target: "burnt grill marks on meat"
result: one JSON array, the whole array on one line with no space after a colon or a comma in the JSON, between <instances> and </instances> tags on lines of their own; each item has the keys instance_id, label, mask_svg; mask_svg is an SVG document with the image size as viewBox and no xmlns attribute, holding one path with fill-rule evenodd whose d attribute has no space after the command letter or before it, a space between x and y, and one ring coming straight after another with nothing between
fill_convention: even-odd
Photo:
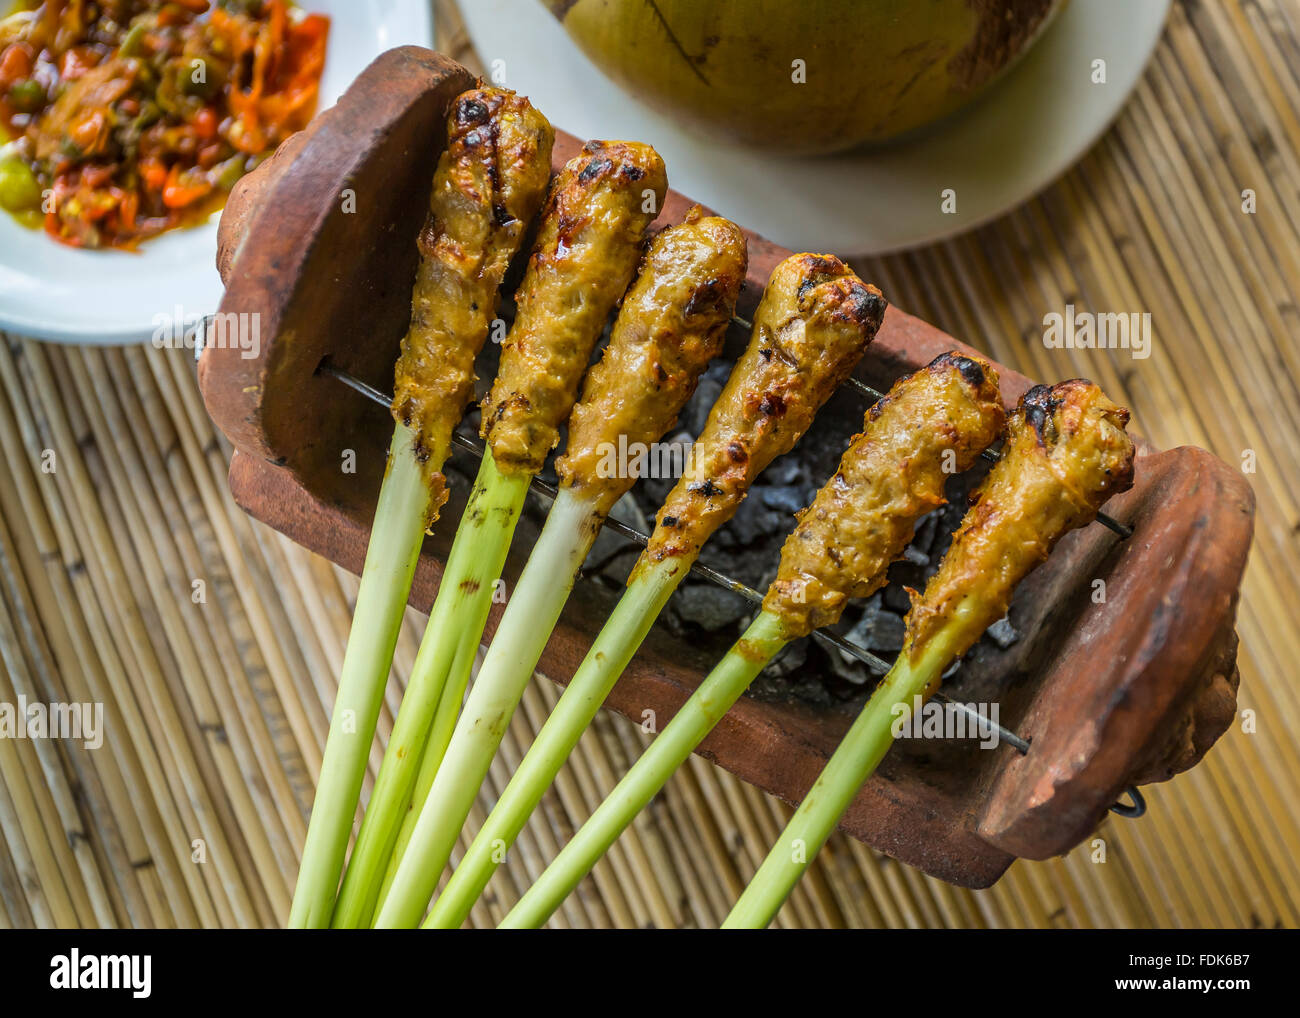
<instances>
[{"instance_id":1,"label":"burnt grill marks on meat","mask_svg":"<svg viewBox=\"0 0 1300 1018\"><path fill-rule=\"evenodd\" d=\"M466 93L455 102L453 121L457 128L470 128L478 126L486 122L491 114L490 106L478 96L472 93Z\"/></svg>"},{"instance_id":2,"label":"burnt grill marks on meat","mask_svg":"<svg viewBox=\"0 0 1300 1018\"><path fill-rule=\"evenodd\" d=\"M599 158L589 162L578 175L577 180L579 184L588 185L601 176L613 169L613 162L607 158ZM631 179L641 179L639 176Z\"/></svg>"},{"instance_id":3,"label":"burnt grill marks on meat","mask_svg":"<svg viewBox=\"0 0 1300 1018\"><path fill-rule=\"evenodd\" d=\"M477 88L455 99L448 113L446 144L434 173L428 211L416 242L420 256L412 297L412 315L395 374L394 418L415 432L414 447L431 494L431 521L446 498L445 481L440 471L450 446L451 434L473 396L474 361L488 334L502 277L524 237L525 228L543 202L549 180L553 129L527 100L503 88Z\"/></svg>"},{"instance_id":4,"label":"burnt grill marks on meat","mask_svg":"<svg viewBox=\"0 0 1300 1018\"><path fill-rule=\"evenodd\" d=\"M877 291L858 280L842 261L832 256L805 253L790 256L774 268L756 312L750 344L737 362L694 445L687 470L667 496L657 526L634 572L667 558L695 558L704 542L735 513L756 477L778 456L788 452L803 434L826 399L846 379L875 334L884 304ZM679 525L668 529L661 524L664 518L676 519ZM713 492L708 498L699 497L702 490Z\"/></svg>"},{"instance_id":5,"label":"burnt grill marks on meat","mask_svg":"<svg viewBox=\"0 0 1300 1018\"><path fill-rule=\"evenodd\" d=\"M605 457L603 449L652 445L664 436L693 392L708 363L720 353L746 271L747 252L744 234L735 224L719 217L707 217L695 206L682 223L663 230L650 243L637 278L624 297L607 347L584 381L582 397L569 418L568 448L555 465L563 486L582 489L602 507L611 505L629 489L636 478L600 469ZM693 306L702 286L710 289L707 307Z\"/></svg>"},{"instance_id":6,"label":"burnt grill marks on meat","mask_svg":"<svg viewBox=\"0 0 1300 1018\"><path fill-rule=\"evenodd\" d=\"M971 386L978 388L984 384L984 374L982 366L975 360L955 352L950 352L941 355L932 362L931 367L943 364L950 364L956 367Z\"/></svg>"},{"instance_id":7,"label":"burnt grill marks on meat","mask_svg":"<svg viewBox=\"0 0 1300 1018\"><path fill-rule=\"evenodd\" d=\"M725 299L730 288L729 281L716 278L712 278L695 286L685 306L684 312L688 316L694 316L708 313L717 309Z\"/></svg>"},{"instance_id":8,"label":"burnt grill marks on meat","mask_svg":"<svg viewBox=\"0 0 1300 1018\"><path fill-rule=\"evenodd\" d=\"M778 574L764 600L764 609L780 617L786 634L792 639L838 621L849 599L865 597L885 584L888 566L903 553L921 516L944 503L948 453L952 453L957 471L966 471L1001 432L1006 418L993 368L969 358L944 354L920 370L898 381L865 415L863 432L847 448L836 472L799 517L799 522L783 549Z\"/></svg>"},{"instance_id":9,"label":"burnt grill marks on meat","mask_svg":"<svg viewBox=\"0 0 1300 1018\"><path fill-rule=\"evenodd\" d=\"M1134 447L1126 433L1129 411L1111 402L1096 385L1084 379L1075 379L1052 386L1037 386L1025 393L1009 420L1008 434L1001 456L972 497L972 503L941 564L907 617L904 651L914 656L941 627L951 626L956 653L964 653L992 623L1003 616L1018 583L1047 556L1063 534L1092 521L1103 503L1113 494L1128 487L1133 476Z\"/></svg>"},{"instance_id":10,"label":"burnt grill marks on meat","mask_svg":"<svg viewBox=\"0 0 1300 1018\"><path fill-rule=\"evenodd\" d=\"M1031 426L1041 445L1049 449L1061 438L1056 424L1058 410L1073 397L1097 388L1089 379L1075 378L1060 382L1052 386L1040 384L1027 391L1022 398L1021 407L1026 423ZM1110 412L1111 417L1120 422L1120 427L1127 426L1130 416L1127 408L1115 406Z\"/></svg>"},{"instance_id":11,"label":"burnt grill marks on meat","mask_svg":"<svg viewBox=\"0 0 1300 1018\"><path fill-rule=\"evenodd\" d=\"M845 296L836 314L844 316L846 320L864 325L874 332L880 327L888 304L878 289L855 279L844 285Z\"/></svg>"},{"instance_id":12,"label":"burnt grill marks on meat","mask_svg":"<svg viewBox=\"0 0 1300 1018\"><path fill-rule=\"evenodd\" d=\"M516 297L516 317L503 346L498 375L483 404L483 431L500 471L536 473L558 441L559 429L574 407L582 377L611 310L627 288L640 259L642 241L654 215L643 211L645 188L654 190L659 208L667 186L663 162L651 147L632 142L590 142L557 176L550 192L536 242Z\"/></svg>"},{"instance_id":13,"label":"burnt grill marks on meat","mask_svg":"<svg viewBox=\"0 0 1300 1018\"><path fill-rule=\"evenodd\" d=\"M1025 421L1030 425L1037 436L1039 444L1045 446L1049 444L1049 438L1045 433L1048 423L1060 403L1059 399L1054 399L1052 386L1039 384L1027 391L1021 399L1021 408Z\"/></svg>"}]
</instances>

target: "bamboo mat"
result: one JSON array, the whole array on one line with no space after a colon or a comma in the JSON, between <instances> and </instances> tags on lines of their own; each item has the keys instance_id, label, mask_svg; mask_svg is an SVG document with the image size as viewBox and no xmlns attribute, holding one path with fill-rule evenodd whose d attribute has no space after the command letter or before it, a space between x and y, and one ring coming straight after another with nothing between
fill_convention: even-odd
<instances>
[{"instance_id":1,"label":"bamboo mat","mask_svg":"<svg viewBox=\"0 0 1300 1018\"><path fill-rule=\"evenodd\" d=\"M1014 214L959 240L857 265L896 302L1029 375L1050 380L1086 373L1134 410L1134 428L1164 448L1193 442L1236 464L1255 451L1258 533L1239 608L1241 705L1254 725L1238 724L1194 771L1146 791L1151 811L1141 821L1107 819L1093 842L1049 863L1018 862L995 888L976 893L948 887L837 835L779 916L779 926L922 927L1296 926L1300 919L1300 694L1297 685L1300 556L1300 6L1281 0L1178 4L1151 68L1115 128L1066 178ZM357 581L243 516L226 494L227 447L205 415L186 353L148 348L104 351L43 346L10 335L0 349L0 700L103 702L106 736L98 750L70 741L0 740L0 926L273 926L286 916ZM788 816L786 807L694 757L552 920L561 927L717 926ZM621 718L602 713L471 918L477 926L495 924L642 749L643 734ZM1152 312L1155 351L1149 360L1043 348L1042 315L1071 301L1083 309ZM549 682L530 686L467 829L475 830L557 696ZM407 675L424 621L412 611L400 639L394 673ZM476 62L446 5L440 7L444 47L467 64ZM400 691L394 680L380 727L386 739ZM1258 212L1242 214L1241 191L1256 191Z\"/></svg>"}]
</instances>

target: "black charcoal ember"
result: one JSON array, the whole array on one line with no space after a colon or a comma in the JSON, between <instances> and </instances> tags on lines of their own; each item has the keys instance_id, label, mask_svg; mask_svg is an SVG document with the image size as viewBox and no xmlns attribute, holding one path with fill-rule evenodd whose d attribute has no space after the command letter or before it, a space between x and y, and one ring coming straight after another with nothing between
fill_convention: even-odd
<instances>
[{"instance_id":1,"label":"black charcoal ember","mask_svg":"<svg viewBox=\"0 0 1300 1018\"><path fill-rule=\"evenodd\" d=\"M896 653L902 649L904 632L904 621L898 614L884 609L881 604L868 602L868 606L859 620L847 634L849 641L873 651L889 653Z\"/></svg>"},{"instance_id":2,"label":"black charcoal ember","mask_svg":"<svg viewBox=\"0 0 1300 1018\"><path fill-rule=\"evenodd\" d=\"M869 673L865 665L859 659L840 650L833 650L826 654L826 660L827 666L834 675L848 682L854 686L861 686L868 680ZM846 638L853 642L857 642L851 635Z\"/></svg>"},{"instance_id":3,"label":"black charcoal ember","mask_svg":"<svg viewBox=\"0 0 1300 1018\"><path fill-rule=\"evenodd\" d=\"M766 670L772 677L784 679L801 670L808 660L808 640L801 639L788 644L769 664Z\"/></svg>"},{"instance_id":4,"label":"black charcoal ember","mask_svg":"<svg viewBox=\"0 0 1300 1018\"><path fill-rule=\"evenodd\" d=\"M928 559L932 557L939 534L939 526L944 515L941 511L927 514L919 523L910 546L925 555Z\"/></svg>"},{"instance_id":5,"label":"black charcoal ember","mask_svg":"<svg viewBox=\"0 0 1300 1018\"><path fill-rule=\"evenodd\" d=\"M913 545L906 547L903 556L907 561L920 566L928 565L930 560L928 555L923 551Z\"/></svg>"},{"instance_id":6,"label":"black charcoal ember","mask_svg":"<svg viewBox=\"0 0 1300 1018\"><path fill-rule=\"evenodd\" d=\"M730 547L754 545L764 538L774 537L782 540L793 527L795 522L791 513L774 511L765 505L762 496L751 495L742 502L730 523L718 536L724 540L724 546Z\"/></svg>"},{"instance_id":7,"label":"black charcoal ember","mask_svg":"<svg viewBox=\"0 0 1300 1018\"><path fill-rule=\"evenodd\" d=\"M680 419L682 427L694 436L698 436L703 429L709 413L722 389L730 370L730 365L724 361L711 366L701 379L694 394L685 407Z\"/></svg>"},{"instance_id":8,"label":"black charcoal ember","mask_svg":"<svg viewBox=\"0 0 1300 1018\"><path fill-rule=\"evenodd\" d=\"M748 545L742 545L721 539L720 534L705 545L700 558L703 563L734 579L756 588L764 585L764 577L775 574L769 572L778 560L780 548L780 539L767 540Z\"/></svg>"},{"instance_id":9,"label":"black charcoal ember","mask_svg":"<svg viewBox=\"0 0 1300 1018\"><path fill-rule=\"evenodd\" d=\"M682 620L693 623L710 632L737 624L746 614L750 606L748 601L740 595L707 583L686 583L678 591L673 600L675 611Z\"/></svg>"},{"instance_id":10,"label":"black charcoal ember","mask_svg":"<svg viewBox=\"0 0 1300 1018\"><path fill-rule=\"evenodd\" d=\"M986 635L996 643L998 647L1004 650L1010 647L1019 641L1020 635L1011 622L1009 616L1005 616L987 629Z\"/></svg>"},{"instance_id":11,"label":"black charcoal ember","mask_svg":"<svg viewBox=\"0 0 1300 1018\"><path fill-rule=\"evenodd\" d=\"M597 568L600 575L619 587L625 586L633 568L639 557L640 552L637 546L627 545L624 550L614 553L594 565L584 565L584 569ZM593 562L589 556L588 563Z\"/></svg>"},{"instance_id":12,"label":"black charcoal ember","mask_svg":"<svg viewBox=\"0 0 1300 1018\"><path fill-rule=\"evenodd\" d=\"M602 527L583 565L585 571L603 571L605 566L609 561L627 551L640 552L640 545L609 527ZM643 533L646 533L646 521L640 509L630 497L625 495L615 506L609 515L614 519Z\"/></svg>"},{"instance_id":13,"label":"black charcoal ember","mask_svg":"<svg viewBox=\"0 0 1300 1018\"><path fill-rule=\"evenodd\" d=\"M804 508L809 501L803 486L792 484L771 484L756 488L763 505L772 510L786 513L792 515Z\"/></svg>"},{"instance_id":14,"label":"black charcoal ember","mask_svg":"<svg viewBox=\"0 0 1300 1018\"><path fill-rule=\"evenodd\" d=\"M791 691L794 697L802 701L816 705L830 705L835 701L820 676L814 674L800 679L791 684Z\"/></svg>"},{"instance_id":15,"label":"black charcoal ember","mask_svg":"<svg viewBox=\"0 0 1300 1018\"><path fill-rule=\"evenodd\" d=\"M903 586L898 583L891 583L883 589L883 606L890 611L904 615L910 608L910 601L909 596Z\"/></svg>"},{"instance_id":16,"label":"black charcoal ember","mask_svg":"<svg viewBox=\"0 0 1300 1018\"><path fill-rule=\"evenodd\" d=\"M805 465L793 456L783 456L770 465L762 476L760 483L765 483L777 486L794 484L801 481L805 490L812 487Z\"/></svg>"}]
</instances>

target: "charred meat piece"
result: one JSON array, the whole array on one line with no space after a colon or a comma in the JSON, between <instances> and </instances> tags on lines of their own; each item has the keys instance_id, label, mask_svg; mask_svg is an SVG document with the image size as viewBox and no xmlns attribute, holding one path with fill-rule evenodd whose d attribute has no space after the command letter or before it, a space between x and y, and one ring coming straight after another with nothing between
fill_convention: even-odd
<instances>
[{"instance_id":1,"label":"charred meat piece","mask_svg":"<svg viewBox=\"0 0 1300 1018\"><path fill-rule=\"evenodd\" d=\"M743 231L726 219L705 215L695 206L682 223L660 232L651 244L638 277L622 303L607 349L585 379L582 397L570 415L566 452L555 464L562 484L592 498L603 517L636 479L618 459L620 440L624 452L657 442L673 424L709 362L720 353L746 271L747 255Z\"/></svg>"},{"instance_id":2,"label":"charred meat piece","mask_svg":"<svg viewBox=\"0 0 1300 1018\"><path fill-rule=\"evenodd\" d=\"M668 494L638 568L670 557L683 556L692 561L708 538L735 513L755 478L773 459L789 451L810 425L820 407L851 372L879 328L887 303L877 288L864 283L834 255L796 254L776 265L756 313L751 340L714 405L690 456L687 470Z\"/></svg>"},{"instance_id":3,"label":"charred meat piece","mask_svg":"<svg viewBox=\"0 0 1300 1018\"><path fill-rule=\"evenodd\" d=\"M914 659L935 632L959 625L953 657L962 655L993 622L1005 615L1016 585L1048 555L1061 536L1092 521L1108 498L1132 485L1134 446L1125 431L1130 412L1112 402L1093 382L1077 378L1052 386L1038 385L1024 395L1009 421L1009 436L1000 459L972 498L972 505L941 564L907 617L904 654Z\"/></svg>"},{"instance_id":4,"label":"charred meat piece","mask_svg":"<svg viewBox=\"0 0 1300 1018\"><path fill-rule=\"evenodd\" d=\"M667 185L663 161L651 146L632 142L592 141L562 171L554 181L534 250L516 297L517 314L505 343L495 384L482 404L482 432L502 473L537 473L558 441L559 429L573 407L580 383L609 314L630 283L641 256L641 241L662 204Z\"/></svg>"},{"instance_id":5,"label":"charred meat piece","mask_svg":"<svg viewBox=\"0 0 1300 1018\"><path fill-rule=\"evenodd\" d=\"M764 598L763 609L781 617L790 640L837 621L849 599L866 597L885 584L888 566L903 553L921 516L944 503L944 486L951 474L964 472L1001 433L1006 419L993 367L981 359L946 352L924 368L896 382L887 395L869 409L862 430L843 455L836 473L821 489L810 506L799 514L799 523L784 545L778 574Z\"/></svg>"},{"instance_id":6,"label":"charred meat piece","mask_svg":"<svg viewBox=\"0 0 1300 1018\"><path fill-rule=\"evenodd\" d=\"M506 89L484 88L465 92L453 102L447 126L448 142L435 171L427 219L419 237L420 258L413 292L411 321L396 369L393 416L416 432L415 450L426 467L433 518L448 496L441 471L454 430L473 395L474 365L495 316L500 282L546 194L554 132L549 122L522 97Z\"/></svg>"}]
</instances>

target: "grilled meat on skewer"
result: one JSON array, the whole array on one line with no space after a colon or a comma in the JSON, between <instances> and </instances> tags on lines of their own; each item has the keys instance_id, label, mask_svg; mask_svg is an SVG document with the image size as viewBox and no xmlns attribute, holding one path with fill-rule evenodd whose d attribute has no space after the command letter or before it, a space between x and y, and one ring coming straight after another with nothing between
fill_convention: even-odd
<instances>
[{"instance_id":1,"label":"grilled meat on skewer","mask_svg":"<svg viewBox=\"0 0 1300 1018\"><path fill-rule=\"evenodd\" d=\"M412 297L412 317L396 368L393 415L415 432L415 452L423 464L431 494L430 524L448 497L442 470L454 429L459 423L474 392L474 362L483 345L495 314L501 280L546 194L554 132L549 122L522 97L506 89L484 88L465 92L453 102L447 128L448 141L435 172L427 218L418 240L420 256Z\"/></svg>"}]
</instances>

